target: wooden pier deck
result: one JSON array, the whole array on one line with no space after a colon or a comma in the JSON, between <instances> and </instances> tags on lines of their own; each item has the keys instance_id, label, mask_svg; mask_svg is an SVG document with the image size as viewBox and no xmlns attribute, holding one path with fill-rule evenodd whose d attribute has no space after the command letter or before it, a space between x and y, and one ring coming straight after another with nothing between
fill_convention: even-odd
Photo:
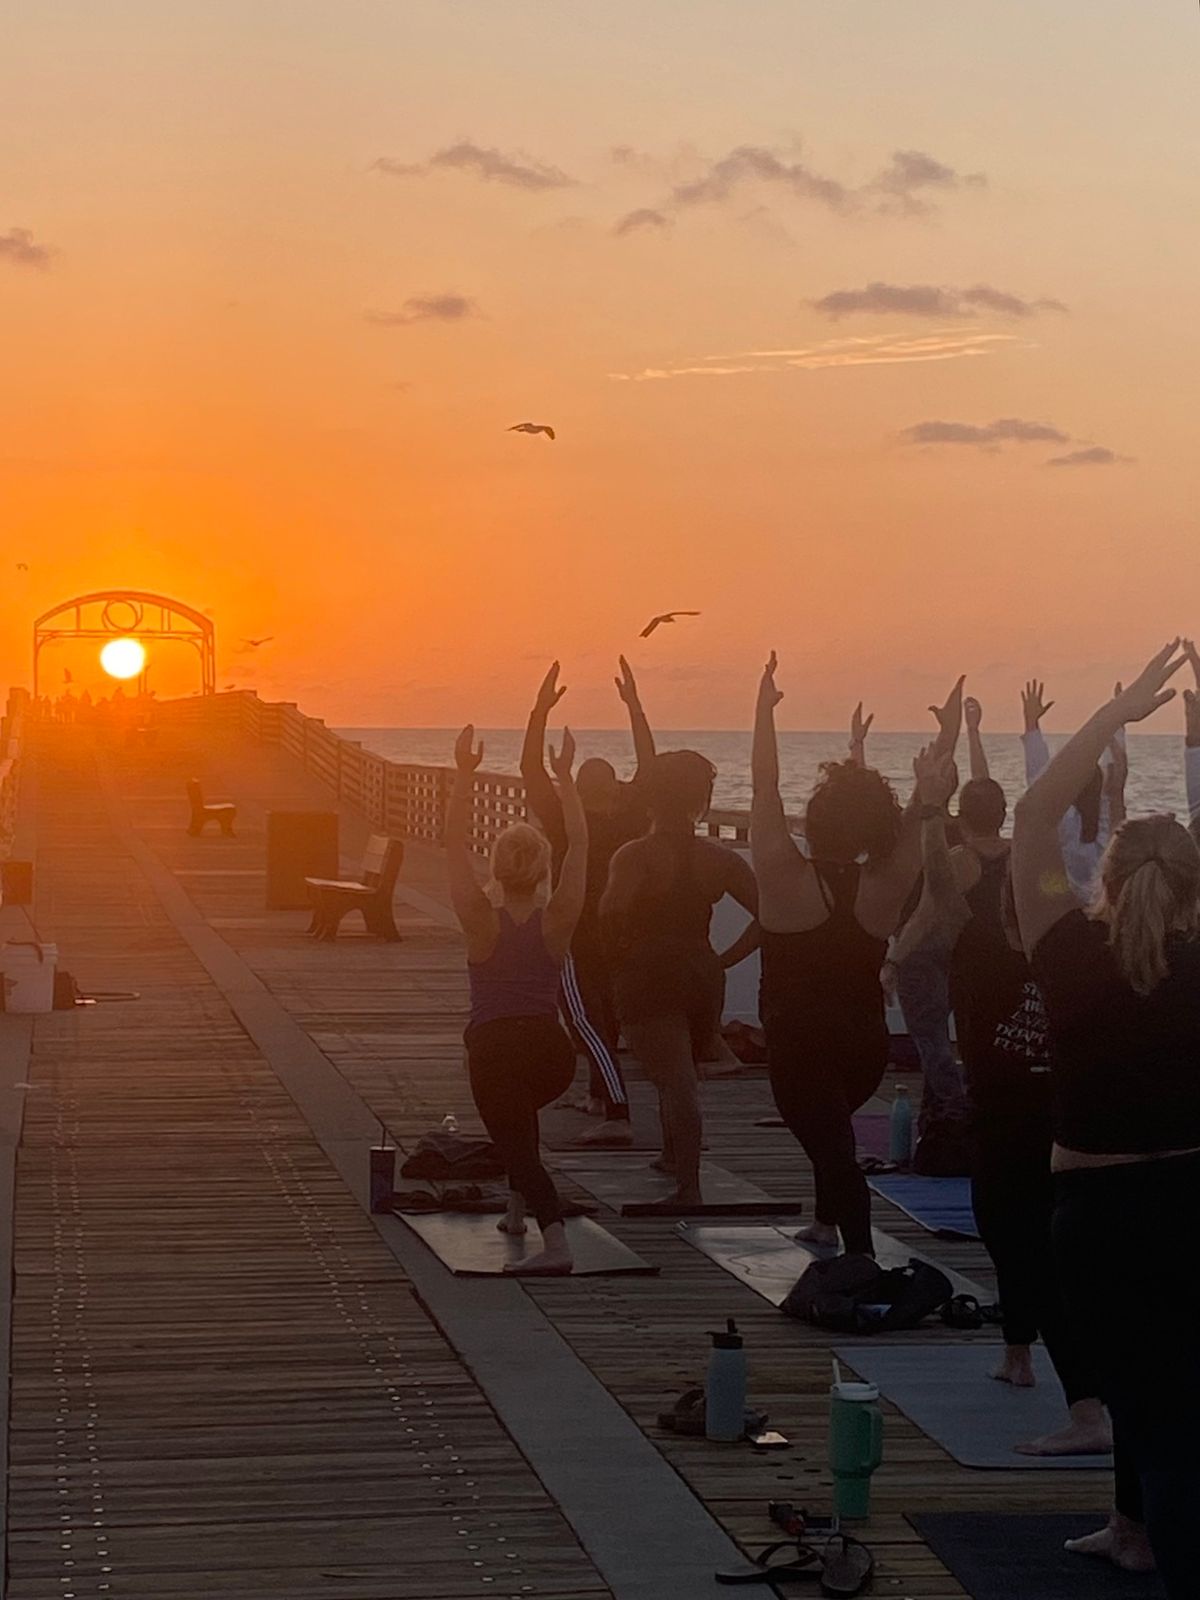
<instances>
[{"instance_id":1,"label":"wooden pier deck","mask_svg":"<svg viewBox=\"0 0 1200 1600\"><path fill-rule=\"evenodd\" d=\"M504 1420L513 1409L434 1315L329 1156L330 1142L240 1019L238 982L215 979L162 883L184 889L205 937L215 936L403 1145L454 1110L466 1128L474 1121L459 1048L465 990L460 943L447 921L437 852L411 846L397 906L406 941L389 947L351 936L323 946L304 937L305 914L264 910L265 813L276 806L332 806L327 793L284 753L234 741L204 745L185 731L144 750L105 749L85 730L44 728L36 736L37 925L85 990L136 990L140 998L37 1018L33 1032L15 1198L8 1593L15 1600L107 1595L238 1600L459 1600L478 1595L674 1600L674 1591L613 1579L606 1540L583 1523ZM750 1547L769 1541L768 1498L824 1508L829 1340L789 1322L681 1240L670 1221L601 1216L605 1226L660 1269L659 1276L495 1285L549 1325L732 1539ZM1109 1493L1103 1474L967 1471L900 1415L891 1414L867 1537L879 1559L876 1593L926 1600L964 1594L904 1522L904 1512L936 1509L1097 1509ZM704 1370L707 1328L733 1314L746 1333L753 1398L793 1443L775 1455L661 1436L654 1415ZM788 1135L753 1126L770 1107L764 1078L752 1074L706 1086L711 1157L783 1200L811 1200L810 1171ZM186 836L182 781L193 775L240 805L236 840ZM988 1282L980 1246L937 1243L880 1202L881 1225L950 1266ZM352 859L368 826L347 812L341 838ZM554 1405L530 1373L528 1404ZM659 1534L668 1556L678 1532L668 1521Z\"/></svg>"}]
</instances>

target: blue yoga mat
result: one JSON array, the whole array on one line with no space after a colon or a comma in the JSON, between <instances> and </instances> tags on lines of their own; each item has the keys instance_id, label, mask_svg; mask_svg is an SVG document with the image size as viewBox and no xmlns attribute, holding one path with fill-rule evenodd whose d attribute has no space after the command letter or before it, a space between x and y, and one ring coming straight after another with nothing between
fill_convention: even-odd
<instances>
[{"instance_id":1,"label":"blue yoga mat","mask_svg":"<svg viewBox=\"0 0 1200 1600\"><path fill-rule=\"evenodd\" d=\"M909 1175L886 1175L869 1179L869 1188L895 1205L926 1230L934 1234L977 1239L979 1234L972 1207L970 1179L964 1177L944 1178Z\"/></svg>"}]
</instances>

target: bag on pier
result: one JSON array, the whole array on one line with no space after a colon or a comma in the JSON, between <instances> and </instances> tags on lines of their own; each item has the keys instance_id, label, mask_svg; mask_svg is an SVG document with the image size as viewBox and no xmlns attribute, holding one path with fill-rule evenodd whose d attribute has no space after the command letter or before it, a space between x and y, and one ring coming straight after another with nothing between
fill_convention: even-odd
<instances>
[{"instance_id":1,"label":"bag on pier","mask_svg":"<svg viewBox=\"0 0 1200 1600\"><path fill-rule=\"evenodd\" d=\"M412 1155L401 1166L401 1173L405 1178L425 1180L460 1180L500 1178L504 1176L504 1169L490 1141L465 1137L447 1132L435 1131L420 1137Z\"/></svg>"},{"instance_id":2,"label":"bag on pier","mask_svg":"<svg viewBox=\"0 0 1200 1600\"><path fill-rule=\"evenodd\" d=\"M869 1257L849 1255L814 1262L801 1277L781 1305L783 1313L831 1331L852 1334L898 1331L914 1328L953 1297L953 1287L949 1279L933 1265L913 1257L905 1268L882 1269Z\"/></svg>"}]
</instances>

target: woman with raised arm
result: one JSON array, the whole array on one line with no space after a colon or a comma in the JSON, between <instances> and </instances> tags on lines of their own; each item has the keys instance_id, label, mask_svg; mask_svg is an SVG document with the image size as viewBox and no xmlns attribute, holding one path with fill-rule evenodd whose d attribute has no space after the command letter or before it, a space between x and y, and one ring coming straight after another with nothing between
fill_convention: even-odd
<instances>
[{"instance_id":1,"label":"woman with raised arm","mask_svg":"<svg viewBox=\"0 0 1200 1600\"><path fill-rule=\"evenodd\" d=\"M653 827L646 837L625 845L614 857L600 909L617 954L616 998L625 1039L659 1094L664 1139L662 1168L674 1177L677 1189L667 1205L699 1204L702 1125L697 1067L718 1031L723 1003L725 970L751 953L758 943L755 922L720 956L709 943L712 907L727 893L755 917L758 893L751 867L732 848L696 836L696 827L710 809L715 770L709 760L692 750L659 753L649 768L645 789Z\"/></svg>"},{"instance_id":2,"label":"woman with raised arm","mask_svg":"<svg viewBox=\"0 0 1200 1600\"><path fill-rule=\"evenodd\" d=\"M474 748L474 727L467 726L455 746L456 777L444 832L452 901L466 940L471 1003L465 1038L472 1094L481 1119L506 1169L512 1198L501 1231L524 1234L526 1209L533 1212L542 1235L543 1250L505 1268L519 1274L566 1275L573 1265L555 1185L540 1159L538 1112L566 1090L574 1075L575 1049L558 1019L561 972L583 905L586 887L587 826L571 772L575 748L569 729L564 729L561 751L551 754L565 828L565 850L554 889L542 904L552 862L549 842L526 822L512 825L498 836L492 848L491 869L498 907L480 885L468 846L471 795L484 747Z\"/></svg>"},{"instance_id":3,"label":"woman with raised arm","mask_svg":"<svg viewBox=\"0 0 1200 1600\"><path fill-rule=\"evenodd\" d=\"M791 836L780 794L774 710L782 695L775 684L776 658L773 652L760 683L753 744L752 861L758 882L762 931L762 1018L767 1040L771 1087L778 1110L812 1162L816 1188L816 1221L797 1238L834 1247L840 1233L847 1253L873 1254L869 1190L857 1163L852 1115L879 1087L887 1063L888 1039L880 974L890 939L917 878L920 865L920 816L930 808L942 813L949 797L940 763L925 755L919 764L917 793L905 814L885 777L852 761L826 764L807 808L805 829L811 857L807 859Z\"/></svg>"},{"instance_id":4,"label":"woman with raised arm","mask_svg":"<svg viewBox=\"0 0 1200 1600\"><path fill-rule=\"evenodd\" d=\"M1196 1529L1200 1524L1200 1290L1188 1249L1200 1226L1200 853L1186 828L1166 814L1127 821L1111 841L1101 865L1101 895L1093 913L1085 915L1068 882L1059 828L1064 816L1118 729L1149 716L1176 693L1166 685L1185 659L1175 640L1158 653L1130 686L1099 710L1053 759L1016 807L1012 874L1020 931L1049 1020L1055 1108L1055 1249L1067 1301L1098 1362L1101 1390L1114 1422L1117 1508L1107 1528L1071 1546L1135 1570L1156 1563L1168 1596L1182 1600L1197 1593Z\"/></svg>"}]
</instances>

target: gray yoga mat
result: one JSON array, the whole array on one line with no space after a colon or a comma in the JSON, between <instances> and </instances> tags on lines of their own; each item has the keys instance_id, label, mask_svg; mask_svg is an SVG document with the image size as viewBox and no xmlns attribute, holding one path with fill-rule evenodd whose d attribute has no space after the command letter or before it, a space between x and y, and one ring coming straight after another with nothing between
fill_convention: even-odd
<instances>
[{"instance_id":1,"label":"gray yoga mat","mask_svg":"<svg viewBox=\"0 0 1200 1600\"><path fill-rule=\"evenodd\" d=\"M679 1224L678 1231L682 1237L729 1273L778 1307L801 1275L821 1254L793 1241L790 1230L766 1225L697 1222ZM906 1266L911 1259L930 1260L912 1248L875 1228L874 1242L878 1263L885 1268ZM990 1298L979 1285L945 1268L941 1263L931 1262L950 1279L955 1294L969 1294L982 1301Z\"/></svg>"},{"instance_id":2,"label":"gray yoga mat","mask_svg":"<svg viewBox=\"0 0 1200 1600\"><path fill-rule=\"evenodd\" d=\"M940 1342L872 1345L865 1342L834 1351L859 1377L878 1386L881 1394L962 1465L974 1468L1014 1470L1112 1470L1112 1456L1030 1457L1014 1453L1014 1445L1059 1429L1068 1421L1065 1400L1046 1351L1038 1345L1033 1352L1037 1388L1018 1389L988 1377L1004 1348L1000 1344Z\"/></svg>"},{"instance_id":3,"label":"gray yoga mat","mask_svg":"<svg viewBox=\"0 0 1200 1600\"><path fill-rule=\"evenodd\" d=\"M624 1216L664 1214L661 1208L675 1189L674 1179L653 1169L643 1154L613 1152L558 1155L553 1162L554 1169ZM674 1209L674 1214L685 1216L801 1216L804 1208L797 1202L775 1200L756 1185L708 1161L701 1163L700 1175L703 1204Z\"/></svg>"},{"instance_id":4,"label":"gray yoga mat","mask_svg":"<svg viewBox=\"0 0 1200 1600\"><path fill-rule=\"evenodd\" d=\"M498 1232L495 1215L464 1215L448 1213L406 1214L401 1219L432 1250L449 1270L459 1276L502 1276L506 1264L541 1249L540 1233L532 1222L526 1236L517 1239ZM649 1264L589 1218L579 1217L566 1219L567 1236L575 1258L574 1275L657 1274L658 1268Z\"/></svg>"},{"instance_id":5,"label":"gray yoga mat","mask_svg":"<svg viewBox=\"0 0 1200 1600\"><path fill-rule=\"evenodd\" d=\"M1105 1524L1106 1514L996 1514L972 1512L908 1514L910 1525L974 1600L1161 1600L1165 1592L1155 1575L1137 1575L1119 1571L1106 1561L1065 1551L1064 1542L1096 1531Z\"/></svg>"}]
</instances>

